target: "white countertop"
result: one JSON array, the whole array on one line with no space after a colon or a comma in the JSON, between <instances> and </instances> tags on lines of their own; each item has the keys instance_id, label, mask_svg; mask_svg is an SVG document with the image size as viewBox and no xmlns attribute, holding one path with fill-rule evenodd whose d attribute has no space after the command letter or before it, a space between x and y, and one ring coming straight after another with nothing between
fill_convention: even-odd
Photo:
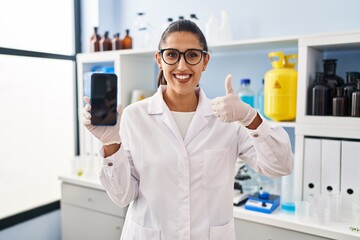
<instances>
[{"instance_id":1,"label":"white countertop","mask_svg":"<svg viewBox=\"0 0 360 240\"><path fill-rule=\"evenodd\" d=\"M306 222L297 220L294 214L288 213L283 211L279 208L270 214L247 210L242 207L234 207L234 217L240 219L253 222L281 228L310 234L327 238L343 240L360 240L360 232L354 232L350 230L351 224L351 217L345 217L351 214L349 213L344 214L342 222L338 223L330 223L323 226L313 221ZM104 190L100 183L99 179L90 178L67 175L64 175L59 177L63 182L97 189Z\"/></svg>"},{"instance_id":2,"label":"white countertop","mask_svg":"<svg viewBox=\"0 0 360 240\"><path fill-rule=\"evenodd\" d=\"M103 190L105 191L100 182L99 178L91 178L83 176L69 175L63 175L58 178L62 181L71 184L83 186L96 189Z\"/></svg>"},{"instance_id":3,"label":"white countertop","mask_svg":"<svg viewBox=\"0 0 360 240\"><path fill-rule=\"evenodd\" d=\"M297 220L294 214L281 210L281 208L277 208L273 213L269 214L248 210L244 209L244 207L234 207L234 217L240 219L244 220L281 228L295 231L302 232L327 238L343 240L351 240L360 239L360 232L355 232L351 231L350 226L355 227L351 223L351 216L349 212L343 214L343 218L341 222L334 223L330 223L325 225L321 225L317 223L313 220L305 221ZM360 228L360 226L356 227Z\"/></svg>"}]
</instances>

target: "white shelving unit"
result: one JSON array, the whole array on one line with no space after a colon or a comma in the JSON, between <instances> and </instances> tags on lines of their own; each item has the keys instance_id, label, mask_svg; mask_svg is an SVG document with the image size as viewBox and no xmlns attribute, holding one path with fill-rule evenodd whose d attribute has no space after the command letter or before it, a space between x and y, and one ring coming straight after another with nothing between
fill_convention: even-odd
<instances>
[{"instance_id":1,"label":"white shelving unit","mask_svg":"<svg viewBox=\"0 0 360 240\"><path fill-rule=\"evenodd\" d=\"M232 71L239 75L239 68L247 74L255 72L259 78L272 67L263 63L268 63L267 52L278 51L298 53L298 69L297 108L296 122L270 122L271 125L280 125L286 128L293 128L295 133L295 161L294 176L296 200L302 200L304 138L308 136L317 137L360 140L360 118L323 116L312 116L306 115L306 96L308 87L316 72L322 70L322 60L326 58L336 58L350 68L342 67L347 71L360 71L360 32L354 32L294 37L235 41L224 44L211 46L209 47L211 59L208 69L204 74L205 81L203 87L211 86L214 90L223 91L223 81L228 71ZM157 69L154 56L155 50L153 50L121 50L117 51L79 54L77 58L78 72L78 97L79 116L81 120L83 104L83 83L84 73L88 72L96 65L115 67L114 70L119 80L119 94L118 98L125 108L129 103L132 90L137 89L156 91ZM89 162L100 161L95 153L99 147L80 122L80 142L82 158ZM230 63L223 61L227 59L231 59ZM223 95L222 91L214 94Z\"/></svg>"},{"instance_id":2,"label":"white shelving unit","mask_svg":"<svg viewBox=\"0 0 360 240\"><path fill-rule=\"evenodd\" d=\"M349 66L346 71L360 71L360 32L352 32L350 33L344 33L304 37L299 39L298 83L297 106L297 111L295 132L296 136L295 143L295 157L297 160L295 167L295 190L297 200L302 198L304 138L308 136L313 137L343 139L347 139L360 140L360 118L350 117L320 116L315 116L307 115L307 98L306 94L309 86L315 77L315 72L323 71L322 60L326 58L336 58L340 64L341 61L344 65Z\"/></svg>"},{"instance_id":3,"label":"white shelving unit","mask_svg":"<svg viewBox=\"0 0 360 240\"><path fill-rule=\"evenodd\" d=\"M78 110L79 118L81 121L84 103L83 99L84 93L84 78L86 73L91 73L94 68L99 67L110 67L114 68L114 72L118 77L118 98L123 107L127 106L130 102L131 94L134 89L141 89L147 91L155 91L156 86L155 77L157 73L155 68L154 51L121 50L122 51L114 51L91 53L83 53L77 55L78 76ZM81 159L77 160L82 164L74 164L82 170L87 177L96 177L97 171L101 160L98 152L101 147L99 141L90 134L80 122L79 125L79 132Z\"/></svg>"}]
</instances>

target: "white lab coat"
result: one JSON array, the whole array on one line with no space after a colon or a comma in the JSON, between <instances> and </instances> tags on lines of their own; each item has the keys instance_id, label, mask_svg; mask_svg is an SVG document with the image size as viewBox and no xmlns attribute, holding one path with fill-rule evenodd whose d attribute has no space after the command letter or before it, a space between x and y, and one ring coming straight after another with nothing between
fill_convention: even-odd
<instances>
[{"instance_id":1,"label":"white lab coat","mask_svg":"<svg viewBox=\"0 0 360 240\"><path fill-rule=\"evenodd\" d=\"M130 204L123 230L121 239L126 240L235 240L233 213L233 191L235 164L238 156L259 173L269 176L276 176L290 174L293 166L293 162L289 138L286 132L280 127L270 128L265 120L256 130L249 130L237 123L224 123L214 116L211 106L211 100L207 98L202 90L196 89L199 96L199 103L184 140L181 136L170 111L163 100L162 93L167 87L162 85L154 96L135 103L124 109L121 122L120 133L122 145L119 151L103 161L103 166L100 172L100 180L112 200L122 208Z\"/></svg>"}]
</instances>

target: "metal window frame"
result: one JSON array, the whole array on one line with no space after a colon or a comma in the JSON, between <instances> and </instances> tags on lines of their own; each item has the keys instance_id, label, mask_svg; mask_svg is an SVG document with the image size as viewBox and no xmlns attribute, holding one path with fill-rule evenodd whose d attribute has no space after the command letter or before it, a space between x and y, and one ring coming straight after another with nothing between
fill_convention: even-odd
<instances>
[{"instance_id":1,"label":"metal window frame","mask_svg":"<svg viewBox=\"0 0 360 240\"><path fill-rule=\"evenodd\" d=\"M33 57L51 59L66 60L73 61L75 64L74 82L75 90L74 95L75 93L75 108L74 108L76 112L74 122L75 120L75 131L74 135L75 139L75 155L79 155L79 121L77 111L78 111L77 94L78 93L77 88L78 83L77 74L76 54L81 53L81 0L74 0L74 33L75 49L74 55L69 55L55 54L43 52L30 51L10 48L4 48L0 47L0 55L9 55L27 57ZM60 201L56 201L51 203L28 210L0 220L0 231L4 229L8 228L20 223L27 221L40 216L47 213L60 209Z\"/></svg>"}]
</instances>

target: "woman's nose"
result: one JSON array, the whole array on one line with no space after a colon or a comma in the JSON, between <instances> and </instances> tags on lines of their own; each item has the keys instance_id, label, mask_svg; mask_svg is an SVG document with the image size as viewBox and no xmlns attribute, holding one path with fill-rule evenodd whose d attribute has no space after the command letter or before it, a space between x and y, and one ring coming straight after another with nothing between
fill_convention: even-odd
<instances>
[{"instance_id":1,"label":"woman's nose","mask_svg":"<svg viewBox=\"0 0 360 240\"><path fill-rule=\"evenodd\" d=\"M187 69L187 61L186 63L184 55L181 55L178 63L178 69L183 71L183 70Z\"/></svg>"}]
</instances>

